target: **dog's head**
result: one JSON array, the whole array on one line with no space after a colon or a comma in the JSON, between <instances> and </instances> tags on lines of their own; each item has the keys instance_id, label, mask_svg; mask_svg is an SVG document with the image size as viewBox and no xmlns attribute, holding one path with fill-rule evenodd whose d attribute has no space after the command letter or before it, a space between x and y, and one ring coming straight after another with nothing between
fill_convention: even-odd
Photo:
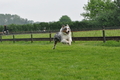
<instances>
[{"instance_id":1,"label":"dog's head","mask_svg":"<svg viewBox=\"0 0 120 80\"><path fill-rule=\"evenodd\" d=\"M60 28L60 32L63 32L63 34L68 34L72 31L71 30L68 24L65 26L63 25L61 29Z\"/></svg>"}]
</instances>

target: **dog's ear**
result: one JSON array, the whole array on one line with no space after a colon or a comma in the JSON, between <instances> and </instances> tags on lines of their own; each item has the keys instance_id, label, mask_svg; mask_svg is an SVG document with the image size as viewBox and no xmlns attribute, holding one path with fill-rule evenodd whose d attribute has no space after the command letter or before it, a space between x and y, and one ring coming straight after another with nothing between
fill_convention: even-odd
<instances>
[{"instance_id":1,"label":"dog's ear","mask_svg":"<svg viewBox=\"0 0 120 80\"><path fill-rule=\"evenodd\" d=\"M65 27L65 25L62 25L62 27Z\"/></svg>"},{"instance_id":2,"label":"dog's ear","mask_svg":"<svg viewBox=\"0 0 120 80\"><path fill-rule=\"evenodd\" d=\"M67 23L66 26L69 26Z\"/></svg>"}]
</instances>

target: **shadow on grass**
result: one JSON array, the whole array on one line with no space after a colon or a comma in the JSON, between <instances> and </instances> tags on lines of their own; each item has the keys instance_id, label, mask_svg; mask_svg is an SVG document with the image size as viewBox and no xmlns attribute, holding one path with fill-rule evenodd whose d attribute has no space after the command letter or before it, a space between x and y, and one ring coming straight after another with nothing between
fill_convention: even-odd
<instances>
[{"instance_id":1,"label":"shadow on grass","mask_svg":"<svg viewBox=\"0 0 120 80\"><path fill-rule=\"evenodd\" d=\"M106 41L106 42L101 44L101 46L114 47L120 47L120 42L114 41Z\"/></svg>"},{"instance_id":2,"label":"shadow on grass","mask_svg":"<svg viewBox=\"0 0 120 80\"><path fill-rule=\"evenodd\" d=\"M98 47L102 46L111 47L120 47L120 42L114 41L106 41L104 44L103 41L84 41L79 44L85 46L85 45L92 46L97 46L95 47L99 46Z\"/></svg>"}]
</instances>

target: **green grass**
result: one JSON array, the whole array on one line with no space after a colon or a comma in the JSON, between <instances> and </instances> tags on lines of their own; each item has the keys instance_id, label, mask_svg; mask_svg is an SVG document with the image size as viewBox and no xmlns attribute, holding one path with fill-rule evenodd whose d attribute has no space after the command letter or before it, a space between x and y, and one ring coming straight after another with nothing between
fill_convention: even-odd
<instances>
[{"instance_id":1,"label":"green grass","mask_svg":"<svg viewBox=\"0 0 120 80\"><path fill-rule=\"evenodd\" d=\"M100 41L83 41L72 43L72 45L70 46L59 43L58 44L55 50L52 50L53 45L53 41L52 43L46 42L37 42L37 41L33 43L27 42L17 42L14 44L11 42L4 42L0 43L0 80L119 80L120 78L119 73L120 75L120 57L119 59L120 53L120 42L110 41L106 41L108 42L104 43Z\"/></svg>"},{"instance_id":2,"label":"green grass","mask_svg":"<svg viewBox=\"0 0 120 80\"><path fill-rule=\"evenodd\" d=\"M86 31L74 32L73 35L75 37L96 37L103 36L103 34L102 30L95 30L93 31ZM120 30L119 29L117 30L105 30L105 35L108 36L120 36Z\"/></svg>"}]
</instances>

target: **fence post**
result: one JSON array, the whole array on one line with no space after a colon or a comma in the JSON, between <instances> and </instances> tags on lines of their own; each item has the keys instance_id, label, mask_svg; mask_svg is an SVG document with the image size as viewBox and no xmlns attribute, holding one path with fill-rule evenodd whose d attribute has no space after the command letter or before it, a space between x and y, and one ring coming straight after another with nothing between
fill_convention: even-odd
<instances>
[{"instance_id":1,"label":"fence post","mask_svg":"<svg viewBox=\"0 0 120 80\"><path fill-rule=\"evenodd\" d=\"M0 40L2 43L2 36L0 34Z\"/></svg>"},{"instance_id":2,"label":"fence post","mask_svg":"<svg viewBox=\"0 0 120 80\"><path fill-rule=\"evenodd\" d=\"M31 32L31 43L33 43L33 34Z\"/></svg>"},{"instance_id":3,"label":"fence post","mask_svg":"<svg viewBox=\"0 0 120 80\"><path fill-rule=\"evenodd\" d=\"M15 36L13 34L13 43L15 43Z\"/></svg>"},{"instance_id":4,"label":"fence post","mask_svg":"<svg viewBox=\"0 0 120 80\"><path fill-rule=\"evenodd\" d=\"M73 32L72 30L72 37L74 37ZM75 40L72 41L75 42Z\"/></svg>"},{"instance_id":5,"label":"fence post","mask_svg":"<svg viewBox=\"0 0 120 80\"><path fill-rule=\"evenodd\" d=\"M105 43L106 42L105 31L105 27L103 25L103 31L102 29L103 35L103 42Z\"/></svg>"},{"instance_id":6,"label":"fence post","mask_svg":"<svg viewBox=\"0 0 120 80\"><path fill-rule=\"evenodd\" d=\"M49 33L50 43L52 41L51 34L51 30Z\"/></svg>"},{"instance_id":7,"label":"fence post","mask_svg":"<svg viewBox=\"0 0 120 80\"><path fill-rule=\"evenodd\" d=\"M52 41L51 34L51 26L49 24L49 33L50 43Z\"/></svg>"}]
</instances>

